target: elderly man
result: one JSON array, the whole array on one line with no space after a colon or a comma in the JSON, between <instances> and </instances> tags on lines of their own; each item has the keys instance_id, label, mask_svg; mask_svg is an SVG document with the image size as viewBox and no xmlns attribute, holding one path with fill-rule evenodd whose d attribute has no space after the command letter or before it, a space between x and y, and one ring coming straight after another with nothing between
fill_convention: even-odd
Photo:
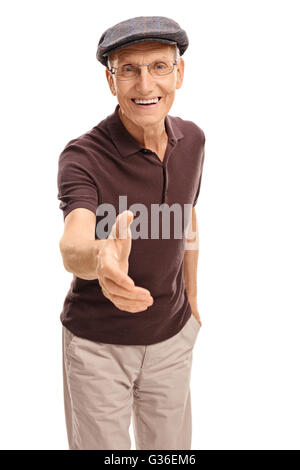
<instances>
[{"instance_id":1,"label":"elderly man","mask_svg":"<svg viewBox=\"0 0 300 470\"><path fill-rule=\"evenodd\" d=\"M64 232L59 244L65 269L74 276L60 316L63 332L63 376L66 425L70 449L131 449L129 430L132 415L136 449L190 449L192 432L190 379L193 349L201 324L197 303L197 268L198 250L195 206L199 193L203 166L205 137L202 129L192 122L168 115L184 76L184 62L181 56L189 45L187 35L174 20L163 17L136 17L120 23L105 31L98 44L97 58L106 68L106 76L110 90L118 102L114 112L86 133L70 141L60 154L58 173L58 196L64 217ZM168 231L159 222L169 216ZM155 219L154 215L157 208L159 217Z\"/></svg>"}]
</instances>

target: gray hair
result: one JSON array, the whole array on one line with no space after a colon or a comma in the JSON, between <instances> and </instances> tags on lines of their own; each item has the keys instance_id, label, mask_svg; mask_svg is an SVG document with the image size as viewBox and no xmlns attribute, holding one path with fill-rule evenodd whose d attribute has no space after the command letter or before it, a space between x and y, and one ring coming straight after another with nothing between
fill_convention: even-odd
<instances>
[{"instance_id":1,"label":"gray hair","mask_svg":"<svg viewBox=\"0 0 300 470\"><path fill-rule=\"evenodd\" d=\"M107 66L109 69L114 65L112 65L115 58L116 58L117 52L116 50L116 53L113 53L109 55L108 54ZM175 55L175 59L177 63L179 62L180 58L180 51L177 44L175 46L171 46L174 48Z\"/></svg>"}]
</instances>

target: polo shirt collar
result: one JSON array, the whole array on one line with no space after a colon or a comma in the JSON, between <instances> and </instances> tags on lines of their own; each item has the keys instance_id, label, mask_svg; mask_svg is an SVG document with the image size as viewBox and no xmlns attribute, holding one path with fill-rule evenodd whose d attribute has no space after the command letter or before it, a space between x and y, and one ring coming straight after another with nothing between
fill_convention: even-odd
<instances>
[{"instance_id":1,"label":"polo shirt collar","mask_svg":"<svg viewBox=\"0 0 300 470\"><path fill-rule=\"evenodd\" d=\"M108 127L111 137L121 156L125 158L130 155L139 151L144 148L141 144L137 142L134 138L128 131L121 120L118 111L120 106L118 103L114 112L110 116L108 122ZM165 118L165 126L169 141L172 146L176 145L178 140L184 137L184 135L171 117L168 114Z\"/></svg>"}]
</instances>

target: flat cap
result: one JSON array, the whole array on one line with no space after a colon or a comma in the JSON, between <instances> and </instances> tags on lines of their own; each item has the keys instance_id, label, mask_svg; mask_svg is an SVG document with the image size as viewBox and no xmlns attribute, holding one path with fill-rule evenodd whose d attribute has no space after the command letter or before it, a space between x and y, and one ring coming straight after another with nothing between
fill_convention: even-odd
<instances>
[{"instance_id":1,"label":"flat cap","mask_svg":"<svg viewBox=\"0 0 300 470\"><path fill-rule=\"evenodd\" d=\"M178 23L168 17L154 16L140 16L123 21L107 29L102 35L99 41L97 51L96 57L103 65L107 66L107 56L111 53L121 48L137 42L150 41L150 40L177 45L182 56L189 44L189 41L186 32L180 27Z\"/></svg>"}]
</instances>

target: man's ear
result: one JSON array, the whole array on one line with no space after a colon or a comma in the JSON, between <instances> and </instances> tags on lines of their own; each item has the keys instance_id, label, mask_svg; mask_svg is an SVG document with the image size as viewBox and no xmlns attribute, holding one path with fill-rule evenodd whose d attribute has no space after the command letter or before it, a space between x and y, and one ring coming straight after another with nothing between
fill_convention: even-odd
<instances>
[{"instance_id":1,"label":"man's ear","mask_svg":"<svg viewBox=\"0 0 300 470\"><path fill-rule=\"evenodd\" d=\"M180 58L179 63L176 65L177 69L177 76L176 89L180 89L181 88L184 76L184 68L185 64L183 58Z\"/></svg>"},{"instance_id":2,"label":"man's ear","mask_svg":"<svg viewBox=\"0 0 300 470\"><path fill-rule=\"evenodd\" d=\"M114 96L116 95L116 91L114 85L113 78L111 74L106 67L105 73L106 71L106 76L111 92Z\"/></svg>"}]
</instances>

